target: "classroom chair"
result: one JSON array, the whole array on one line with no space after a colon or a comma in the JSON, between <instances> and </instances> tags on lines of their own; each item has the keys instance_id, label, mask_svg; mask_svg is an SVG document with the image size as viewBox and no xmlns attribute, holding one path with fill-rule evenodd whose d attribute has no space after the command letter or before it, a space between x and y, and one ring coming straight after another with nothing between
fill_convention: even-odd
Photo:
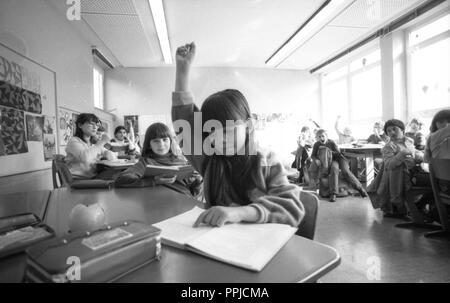
<instances>
[{"instance_id":1,"label":"classroom chair","mask_svg":"<svg viewBox=\"0 0 450 303\"><path fill-rule=\"evenodd\" d=\"M422 187L414 186L405 193L405 205L411 217L411 222L400 223L395 225L395 227L402 228L415 228L413 227L419 228L435 230L441 228L437 225L432 223L427 223L423 215L417 207L416 200L424 195L432 194L432 189L429 187Z\"/></svg>"},{"instance_id":2,"label":"classroom chair","mask_svg":"<svg viewBox=\"0 0 450 303\"><path fill-rule=\"evenodd\" d=\"M444 236L450 239L450 223L447 208L450 204L450 195L442 191L439 182L450 182L450 159L431 159L430 168L430 176L433 193L436 207L438 211L441 223L441 230L426 233L424 236L427 237L433 237Z\"/></svg>"},{"instance_id":3,"label":"classroom chair","mask_svg":"<svg viewBox=\"0 0 450 303\"><path fill-rule=\"evenodd\" d=\"M297 235L313 240L314 238L316 226L317 217L318 213L319 201L317 197L313 192L305 191L301 191L300 195L300 199L305 209L305 215L302 221L299 225L296 235Z\"/></svg>"},{"instance_id":4,"label":"classroom chair","mask_svg":"<svg viewBox=\"0 0 450 303\"><path fill-rule=\"evenodd\" d=\"M52 172L53 186L56 190L56 188L65 187L69 187L77 189L92 188L107 188L109 189L113 186L114 182L113 180L102 180L98 179L80 180L74 179L70 171L65 162L65 157L62 155L55 155L52 161Z\"/></svg>"}]
</instances>

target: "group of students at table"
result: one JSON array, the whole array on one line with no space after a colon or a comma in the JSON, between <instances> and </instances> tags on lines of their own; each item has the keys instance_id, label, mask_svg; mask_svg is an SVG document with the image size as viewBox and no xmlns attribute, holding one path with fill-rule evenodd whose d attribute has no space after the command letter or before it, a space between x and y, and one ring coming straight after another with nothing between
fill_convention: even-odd
<instances>
[{"instance_id":1,"label":"group of students at table","mask_svg":"<svg viewBox=\"0 0 450 303\"><path fill-rule=\"evenodd\" d=\"M285 169L273 153L255 150L254 137L245 125L239 124L228 127L227 121L250 121L252 116L247 100L239 90L227 89L213 94L204 101L200 110L194 103L194 98L189 89L190 68L194 60L196 47L194 43L178 47L176 54L176 73L175 90L172 95L172 117L174 121L179 120L187 121L194 130L194 112L201 112L203 123L213 120L220 121L224 127L212 129L207 133L194 133L189 144L183 141L183 145L194 147L195 136L202 141L209 141L207 145L212 147L215 152L211 155L202 150L200 154L188 153L182 154L168 126L162 123L153 123L146 131L141 153L138 162L131 167L118 173L112 173L108 170L99 173L96 163L102 158L111 159L112 152L108 150L109 140L105 134L99 139L97 133L99 120L95 115L87 113L80 114L76 122L76 130L66 149L66 164L75 178L112 178L117 186L133 187L162 185L175 187L187 195L194 196L201 191L206 210L199 218L202 224L221 226L227 223L247 222L254 223L277 223L286 224L296 227L301 223L305 213L304 207L300 199L301 188L289 182ZM145 177L143 171L148 164L165 166L192 165L196 172L182 181L177 180L175 176L165 176ZM224 153L223 146L232 147L234 154Z\"/></svg>"},{"instance_id":2,"label":"group of students at table","mask_svg":"<svg viewBox=\"0 0 450 303\"><path fill-rule=\"evenodd\" d=\"M366 141L371 144L380 144L380 154L375 160L377 175L374 182L367 188L367 192L361 189L361 184L349 169L349 162L344 156L335 142L327 137L327 131L318 128L314 141L309 129L304 127L298 141L298 147L293 167L299 169L301 178L308 171L311 185L318 187L319 182L318 177L329 176L330 196L330 201L336 201L338 175L340 169L344 178L364 196L369 195L374 205L379 205L384 212L385 216L404 217L408 212L406 205L405 194L412 186L425 187L431 187L428 166L431 158L442 159L450 159L450 109L442 109L435 114L430 125L430 133L427 137L421 132L422 124L416 117L410 121L408 133L403 122L397 119L392 119L385 122L377 122L374 126L374 131ZM336 121L335 127L339 137L338 144L347 144L356 142L348 126L341 132ZM429 211L433 196L422 196L416 204L424 212ZM440 183L441 189L445 192L450 193L450 184Z\"/></svg>"}]
</instances>

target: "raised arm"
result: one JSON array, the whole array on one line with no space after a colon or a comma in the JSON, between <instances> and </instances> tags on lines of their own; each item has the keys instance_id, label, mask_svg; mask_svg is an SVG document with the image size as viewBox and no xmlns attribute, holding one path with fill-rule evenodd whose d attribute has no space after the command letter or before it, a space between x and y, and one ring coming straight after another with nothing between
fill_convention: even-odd
<instances>
[{"instance_id":1,"label":"raised arm","mask_svg":"<svg viewBox=\"0 0 450 303\"><path fill-rule=\"evenodd\" d=\"M182 132L182 136L180 142L182 145L183 153L196 170L202 173L202 163L203 159L202 150L194 150L194 143L198 140L202 140L202 133L196 133L194 130L194 119L195 113L200 111L194 103L194 99L189 87L189 75L191 66L195 56L196 48L195 43L192 42L178 48L176 54L176 75L175 90L172 96L172 120L174 124L174 128L177 133ZM199 146L202 146L201 141Z\"/></svg>"},{"instance_id":2,"label":"raised arm","mask_svg":"<svg viewBox=\"0 0 450 303\"><path fill-rule=\"evenodd\" d=\"M339 129L339 123L341 116L337 116L335 124L335 129L336 131L339 136L343 135L343 134Z\"/></svg>"}]
</instances>

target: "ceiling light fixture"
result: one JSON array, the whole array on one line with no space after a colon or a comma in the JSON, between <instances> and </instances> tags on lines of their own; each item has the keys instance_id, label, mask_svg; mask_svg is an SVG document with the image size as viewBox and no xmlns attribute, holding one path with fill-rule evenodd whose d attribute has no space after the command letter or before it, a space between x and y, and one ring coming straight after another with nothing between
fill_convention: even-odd
<instances>
[{"instance_id":1,"label":"ceiling light fixture","mask_svg":"<svg viewBox=\"0 0 450 303\"><path fill-rule=\"evenodd\" d=\"M155 26L157 33L162 54L163 54L164 62L167 64L172 64L172 57L170 45L168 35L167 27L162 0L148 0L151 10Z\"/></svg>"},{"instance_id":2,"label":"ceiling light fixture","mask_svg":"<svg viewBox=\"0 0 450 303\"><path fill-rule=\"evenodd\" d=\"M327 0L304 22L288 40L269 57L264 63L275 68L286 59L299 47L303 44L315 33L328 23L330 18L338 12L352 4L356 0Z\"/></svg>"}]
</instances>

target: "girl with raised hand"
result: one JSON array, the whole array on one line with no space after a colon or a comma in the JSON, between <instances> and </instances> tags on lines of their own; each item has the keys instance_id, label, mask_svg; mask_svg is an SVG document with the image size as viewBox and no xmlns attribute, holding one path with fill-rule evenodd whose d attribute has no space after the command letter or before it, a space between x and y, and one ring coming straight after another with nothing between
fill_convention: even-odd
<instances>
[{"instance_id":1,"label":"girl with raised hand","mask_svg":"<svg viewBox=\"0 0 450 303\"><path fill-rule=\"evenodd\" d=\"M247 222L262 223L282 223L297 227L304 216L304 208L300 200L300 188L288 181L285 170L280 162L275 159L272 153L266 155L256 150L252 134L253 130L246 122L251 121L251 114L249 106L244 96L239 90L229 89L218 92L208 97L204 102L201 108L201 125L205 132L194 132L194 120L199 118L199 110L194 103L194 99L189 90L189 74L196 50L195 44L191 43L178 48L176 54L176 78L175 91L172 96L172 115L175 129L179 131L182 126L183 152L204 178L204 191L207 210L200 215L194 225L204 224L216 226L221 226L227 223ZM203 143L201 149L193 148L199 139ZM234 123L226 125L229 120ZM190 133L186 123L190 125Z\"/></svg>"}]
</instances>

